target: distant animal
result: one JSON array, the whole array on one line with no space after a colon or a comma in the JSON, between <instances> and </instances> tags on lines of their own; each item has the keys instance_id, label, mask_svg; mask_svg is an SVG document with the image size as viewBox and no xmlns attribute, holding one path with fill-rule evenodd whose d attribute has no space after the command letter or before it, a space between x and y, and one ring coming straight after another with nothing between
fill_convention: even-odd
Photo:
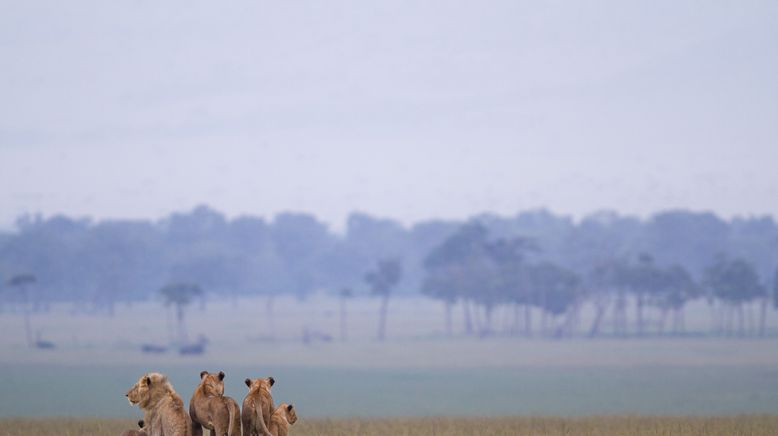
<instances>
[{"instance_id":1,"label":"distant animal","mask_svg":"<svg viewBox=\"0 0 778 436\"><path fill-rule=\"evenodd\" d=\"M163 353L167 351L167 347L162 346L153 344L143 344L141 347L141 351L144 353L159 354Z\"/></svg>"},{"instance_id":2,"label":"distant animal","mask_svg":"<svg viewBox=\"0 0 778 436\"><path fill-rule=\"evenodd\" d=\"M317 341L326 342L333 342L333 337L328 333L312 329L305 327L303 331L303 335L302 339L304 344L309 344L313 343Z\"/></svg>"},{"instance_id":3,"label":"distant animal","mask_svg":"<svg viewBox=\"0 0 778 436\"><path fill-rule=\"evenodd\" d=\"M53 342L39 339L35 343L35 347L39 349L52 349L56 348L55 344Z\"/></svg>"},{"instance_id":4,"label":"distant animal","mask_svg":"<svg viewBox=\"0 0 778 436\"><path fill-rule=\"evenodd\" d=\"M144 426L144 420L139 420L137 424L138 424L139 430L131 429L133 430L127 430L122 433L121 436L148 436L148 433L145 431Z\"/></svg>"},{"instance_id":5,"label":"distant animal","mask_svg":"<svg viewBox=\"0 0 778 436\"><path fill-rule=\"evenodd\" d=\"M271 388L275 382L273 377L248 379L244 381L249 390L243 401L241 416L244 436L272 436L268 428L274 409L271 392Z\"/></svg>"},{"instance_id":6,"label":"distant animal","mask_svg":"<svg viewBox=\"0 0 778 436\"><path fill-rule=\"evenodd\" d=\"M41 339L41 334L39 330L36 335L36 341L34 342L34 346L39 349L53 349L55 348L55 344L53 342Z\"/></svg>"},{"instance_id":7,"label":"distant animal","mask_svg":"<svg viewBox=\"0 0 778 436\"><path fill-rule=\"evenodd\" d=\"M272 436L287 436L289 431L289 426L295 423L297 420L296 410L292 404L281 403L274 412L271 419L270 430Z\"/></svg>"},{"instance_id":8,"label":"distant animal","mask_svg":"<svg viewBox=\"0 0 778 436\"><path fill-rule=\"evenodd\" d=\"M165 375L158 373L147 373L140 377L138 381L130 388L126 395L131 405L137 405L144 413L145 431L151 436L191 436L191 423L190 418L184 407L183 401L173 388Z\"/></svg>"},{"instance_id":9,"label":"distant animal","mask_svg":"<svg viewBox=\"0 0 778 436\"><path fill-rule=\"evenodd\" d=\"M204 336L199 336L198 342L182 346L179 349L179 353L182 355L202 355L205 351L205 347L208 342Z\"/></svg>"},{"instance_id":10,"label":"distant animal","mask_svg":"<svg viewBox=\"0 0 778 436\"><path fill-rule=\"evenodd\" d=\"M224 395L224 382L225 374L221 371L217 374L212 374L202 370L200 374L201 381L191 397L189 405L189 412L192 422L192 436L201 436L203 432L203 427L211 431L212 436L241 436L241 426L240 409L236 401Z\"/></svg>"}]
</instances>

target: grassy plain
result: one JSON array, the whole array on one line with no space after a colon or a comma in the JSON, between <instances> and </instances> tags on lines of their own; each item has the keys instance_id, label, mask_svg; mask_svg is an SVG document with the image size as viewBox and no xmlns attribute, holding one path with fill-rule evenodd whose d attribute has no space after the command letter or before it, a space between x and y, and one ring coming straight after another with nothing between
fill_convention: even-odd
<instances>
[{"instance_id":1,"label":"grassy plain","mask_svg":"<svg viewBox=\"0 0 778 436\"><path fill-rule=\"evenodd\" d=\"M625 416L571 418L547 417L461 418L304 419L293 426L290 432L292 436L320 436L445 435L455 436L476 435L557 436L774 436L778 431L778 416L763 415L743 416L704 417L647 417ZM0 419L0 435L17 436L80 435L113 436L128 428L133 428L133 421L125 419L77 419L71 418L23 419Z\"/></svg>"},{"instance_id":2,"label":"grassy plain","mask_svg":"<svg viewBox=\"0 0 778 436\"><path fill-rule=\"evenodd\" d=\"M503 333L512 321L509 311L494 317L498 335L481 339L462 335L462 318L455 313L455 337L445 337L440 304L421 299L392 300L387 342L375 341L376 301L361 298L349 302L348 341L339 341L338 299L312 297L303 301L282 298L276 301L274 321L268 318L262 298L209 302L204 309L194 305L188 312L190 337L205 334L210 341L204 356L181 356L173 351L158 355L140 353L141 343L168 344L170 316L158 301L118 306L114 316L74 311L72 305L54 305L49 313L33 314L33 329L57 345L53 350L28 349L24 342L23 316L9 309L0 314L0 367L5 379L0 394L0 418L126 417L130 423L141 414L125 400L124 392L145 371L165 372L186 402L199 380L200 370L226 371L225 393L240 400L245 394L244 378L273 375L277 381L272 393L277 401L294 402L305 420L299 431L330 417L336 425L369 425L340 419L359 417L380 428L383 418L439 416L457 417L538 416L576 417L597 416L688 416L778 415L778 316L770 312L767 337L724 337L707 333L709 310L703 305L688 312L688 334L677 338L652 334L642 338L585 337L588 314L575 337L559 340L538 337L509 337ZM301 337L306 328L334 335L332 342L305 343ZM471 421L454 418L463 429ZM424 421L413 421L420 425L445 425Z\"/></svg>"}]
</instances>

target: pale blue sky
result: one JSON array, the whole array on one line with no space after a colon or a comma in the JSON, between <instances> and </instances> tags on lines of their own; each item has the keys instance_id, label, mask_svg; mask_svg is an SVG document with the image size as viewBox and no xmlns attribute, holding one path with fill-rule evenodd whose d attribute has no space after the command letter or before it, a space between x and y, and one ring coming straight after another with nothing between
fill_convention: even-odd
<instances>
[{"instance_id":1,"label":"pale blue sky","mask_svg":"<svg viewBox=\"0 0 778 436\"><path fill-rule=\"evenodd\" d=\"M349 211L359 210L411 222L432 217L460 218L487 210L510 215L521 209L543 207L577 216L605 208L644 216L660 209L680 207L732 214L778 214L778 2L652 1L523 2L517 1L368 2L355 0L319 2L157 2L141 0L124 2L0 2L0 226L8 228L18 214L39 212L102 217L155 218L205 202L233 216L242 213L270 216L284 209L313 212L338 228Z\"/></svg>"}]
</instances>

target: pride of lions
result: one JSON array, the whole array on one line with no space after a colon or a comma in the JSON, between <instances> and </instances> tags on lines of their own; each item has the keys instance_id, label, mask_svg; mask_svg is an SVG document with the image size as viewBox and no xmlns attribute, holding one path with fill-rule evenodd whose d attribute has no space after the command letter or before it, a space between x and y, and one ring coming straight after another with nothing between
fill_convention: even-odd
<instances>
[{"instance_id":1,"label":"pride of lions","mask_svg":"<svg viewBox=\"0 0 778 436\"><path fill-rule=\"evenodd\" d=\"M213 436L288 436L289 426L297 421L296 410L292 404L281 403L278 407L274 407L270 389L276 381L271 377L244 380L249 390L243 401L242 410L234 399L224 395L224 372L214 373L204 371L200 372L200 382L190 399L188 414L181 399L165 375L158 373L146 373L130 389L126 395L131 405L138 405L144 414L143 419L138 422L139 430L126 430L121 436L202 436L204 428L209 430Z\"/></svg>"}]
</instances>

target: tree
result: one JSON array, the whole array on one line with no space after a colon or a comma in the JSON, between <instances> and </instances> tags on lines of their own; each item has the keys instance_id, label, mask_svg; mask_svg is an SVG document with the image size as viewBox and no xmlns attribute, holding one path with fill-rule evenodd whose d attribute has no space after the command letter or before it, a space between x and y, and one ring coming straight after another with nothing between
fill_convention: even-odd
<instances>
[{"instance_id":1,"label":"tree","mask_svg":"<svg viewBox=\"0 0 778 436\"><path fill-rule=\"evenodd\" d=\"M9 279L8 284L9 286L17 289L21 295L22 299L24 321L25 327L25 336L28 347L33 348L33 342L30 320L30 299L28 287L37 281L36 277L32 274L20 274L14 276Z\"/></svg>"},{"instance_id":2,"label":"tree","mask_svg":"<svg viewBox=\"0 0 778 436\"><path fill-rule=\"evenodd\" d=\"M654 303L659 307L662 312L659 327L660 333L663 333L666 317L668 311L672 313L672 331L674 335L685 331L685 321L684 310L685 306L688 302L701 296L701 290L688 271L682 265L674 264L661 271L662 277L662 283L660 287L659 292Z\"/></svg>"},{"instance_id":3,"label":"tree","mask_svg":"<svg viewBox=\"0 0 778 436\"><path fill-rule=\"evenodd\" d=\"M377 265L375 270L368 272L365 276L365 281L370 285L372 294L381 297L381 305L379 313L379 321L377 339L382 342L385 338L385 335L388 304L391 293L400 280L402 275L402 266L399 260L395 259L384 259L378 261Z\"/></svg>"},{"instance_id":4,"label":"tree","mask_svg":"<svg viewBox=\"0 0 778 436\"><path fill-rule=\"evenodd\" d=\"M518 331L518 305L524 305L525 334L531 335L531 305L538 303L531 284L532 279L531 266L526 263L527 255L531 252L538 252L538 248L532 240L521 237L512 238L501 238L495 241L485 244L485 251L494 267L493 269L485 269L483 277L477 280L482 284L480 295L482 303L486 305L487 315L487 328L490 328L491 320L491 311L494 304L506 302L514 305L514 331Z\"/></svg>"},{"instance_id":5,"label":"tree","mask_svg":"<svg viewBox=\"0 0 778 436\"><path fill-rule=\"evenodd\" d=\"M636 295L636 331L638 335L643 335L645 325L644 318L644 308L647 299L650 299L660 292L663 285L663 274L661 270L655 266L653 257L646 253L641 253L638 257L638 264L632 266L627 270L626 281L625 285Z\"/></svg>"},{"instance_id":6,"label":"tree","mask_svg":"<svg viewBox=\"0 0 778 436\"><path fill-rule=\"evenodd\" d=\"M714 263L705 269L704 282L712 296L725 304L724 320L723 327L726 333L732 333L734 329L734 318L736 313L738 320L738 330L740 335L745 333L743 305L757 298L766 296L766 291L760 283L759 278L753 266L748 262L740 258L731 259L725 256L718 256Z\"/></svg>"},{"instance_id":7,"label":"tree","mask_svg":"<svg viewBox=\"0 0 778 436\"><path fill-rule=\"evenodd\" d=\"M165 286L159 290L164 299L164 303L166 307L171 305L175 307L178 330L178 338L180 345L184 345L188 343L188 336L185 326L184 309L192 302L195 297L200 296L203 292L199 285L188 283L172 283Z\"/></svg>"},{"instance_id":8,"label":"tree","mask_svg":"<svg viewBox=\"0 0 778 436\"><path fill-rule=\"evenodd\" d=\"M594 337L600 334L601 328L605 318L607 309L613 302L613 330L616 335L625 335L627 331L627 320L626 307L627 303L626 292L630 274L630 268L626 261L619 257L613 257L599 262L589 271L586 283L587 292L594 302L595 306L595 316L589 331L589 337Z\"/></svg>"},{"instance_id":9,"label":"tree","mask_svg":"<svg viewBox=\"0 0 778 436\"><path fill-rule=\"evenodd\" d=\"M554 336L560 336L564 334L570 334L577 315L575 308L577 303L579 279L574 272L549 262L543 262L530 268L530 281L532 290L538 305L544 314L543 328L546 328L545 315L549 314L554 318L564 314L568 315L565 324L554 330Z\"/></svg>"},{"instance_id":10,"label":"tree","mask_svg":"<svg viewBox=\"0 0 778 436\"><path fill-rule=\"evenodd\" d=\"M344 287L339 291L340 303L340 333L341 341L346 341L347 337L346 318L346 303L348 299L353 298L353 291L349 287Z\"/></svg>"},{"instance_id":11,"label":"tree","mask_svg":"<svg viewBox=\"0 0 778 436\"><path fill-rule=\"evenodd\" d=\"M462 301L466 334L472 334L473 328L469 304L481 285L475 269L483 261L487 233L486 228L478 223L468 223L460 227L457 231L431 250L424 260L423 264L426 271L426 277L422 286L422 292L434 298L442 300L446 306L447 325L450 321L451 306L458 300Z\"/></svg>"}]
</instances>

